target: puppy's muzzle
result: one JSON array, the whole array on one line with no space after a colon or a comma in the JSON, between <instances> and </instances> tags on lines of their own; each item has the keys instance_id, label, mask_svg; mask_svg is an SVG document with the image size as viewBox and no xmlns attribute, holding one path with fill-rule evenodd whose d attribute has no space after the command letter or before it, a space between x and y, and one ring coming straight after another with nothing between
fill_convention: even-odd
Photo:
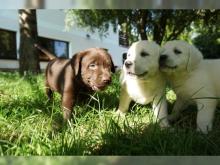
<instances>
[{"instance_id":1,"label":"puppy's muzzle","mask_svg":"<svg viewBox=\"0 0 220 165\"><path fill-rule=\"evenodd\" d=\"M125 64L125 66L127 69L131 67L133 64L131 61L127 60L126 60L124 64Z\"/></svg>"},{"instance_id":2,"label":"puppy's muzzle","mask_svg":"<svg viewBox=\"0 0 220 165\"><path fill-rule=\"evenodd\" d=\"M164 54L162 54L159 59L159 63L161 67L162 66L166 63L167 58L168 60L168 55Z\"/></svg>"},{"instance_id":3,"label":"puppy's muzzle","mask_svg":"<svg viewBox=\"0 0 220 165\"><path fill-rule=\"evenodd\" d=\"M168 56L169 55L164 54L160 56L159 61L162 62L167 60Z\"/></svg>"},{"instance_id":4,"label":"puppy's muzzle","mask_svg":"<svg viewBox=\"0 0 220 165\"><path fill-rule=\"evenodd\" d=\"M111 77L106 77L108 76L102 78L102 83L106 85L110 84L111 82Z\"/></svg>"}]
</instances>

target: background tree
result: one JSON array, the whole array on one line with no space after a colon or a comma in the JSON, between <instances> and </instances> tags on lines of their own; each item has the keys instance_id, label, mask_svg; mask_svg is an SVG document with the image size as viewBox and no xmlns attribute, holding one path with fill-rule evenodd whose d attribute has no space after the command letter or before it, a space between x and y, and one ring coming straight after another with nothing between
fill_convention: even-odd
<instances>
[{"instance_id":1,"label":"background tree","mask_svg":"<svg viewBox=\"0 0 220 165\"><path fill-rule=\"evenodd\" d=\"M97 29L101 36L105 36L111 24L115 32L119 24L121 30L128 34L130 43L139 39L145 40L146 39L151 39L155 41L160 44L164 41L171 40L179 38L181 34L192 31L192 23L200 21L200 23L206 28L206 22L208 22L214 18L217 18L215 23L219 21L219 10L148 10L138 9L134 10L68 10L66 14L66 20L67 26L71 27L75 22L78 26L89 29L92 33Z\"/></svg>"},{"instance_id":2,"label":"background tree","mask_svg":"<svg viewBox=\"0 0 220 165\"><path fill-rule=\"evenodd\" d=\"M207 19L204 19L205 29L202 23L201 25L201 22L195 22L193 26L195 27L195 34L197 34L197 36L193 38L192 42L201 50L205 58L209 58L213 59L215 58L219 58L220 56L219 51L220 53L220 23L219 19L220 15L219 12L217 15L212 15L212 14L209 10L207 13L207 15L211 15L213 16L207 21Z\"/></svg>"},{"instance_id":3,"label":"background tree","mask_svg":"<svg viewBox=\"0 0 220 165\"><path fill-rule=\"evenodd\" d=\"M219 52L220 54L220 34L219 32L217 33L212 33L202 34L193 39L193 42L197 47L202 52L204 57L207 58L213 59L218 58L220 57Z\"/></svg>"},{"instance_id":4,"label":"background tree","mask_svg":"<svg viewBox=\"0 0 220 165\"><path fill-rule=\"evenodd\" d=\"M93 8L97 9L110 8L119 8L123 9L128 8L139 8L146 9L144 8L159 9L168 9L173 8L184 9L189 8L187 9L204 8L208 8L212 9L219 8L220 2L220 1L216 0L144 0L104 0L106 1L100 0L72 0L75 4L76 2L78 6L82 6L82 8Z\"/></svg>"},{"instance_id":5,"label":"background tree","mask_svg":"<svg viewBox=\"0 0 220 165\"><path fill-rule=\"evenodd\" d=\"M19 66L20 64L19 71L21 75L23 75L28 72L35 74L39 73L40 72L40 68L39 61L38 53L34 45L37 41L37 36L38 32L37 31L37 27L36 10L25 9L21 9L20 11L19 9L19 15L20 35L20 39L19 58Z\"/></svg>"},{"instance_id":6,"label":"background tree","mask_svg":"<svg viewBox=\"0 0 220 165\"><path fill-rule=\"evenodd\" d=\"M219 36L220 30L220 10L153 10L149 10L138 9L134 10L68 10L66 14L66 21L67 27L71 27L74 23L80 27L85 28L92 32L98 31L100 35L105 37L110 27L113 27L113 31L116 32L119 28L119 35L124 39L127 46L133 42L139 40L153 40L160 44L164 42L169 40L182 39L195 44L202 52L206 58L219 58L220 40Z\"/></svg>"},{"instance_id":7,"label":"background tree","mask_svg":"<svg viewBox=\"0 0 220 165\"><path fill-rule=\"evenodd\" d=\"M45 6L45 0L26 0L25 5L26 8L33 8L31 9L36 8L34 9L39 8L44 8Z\"/></svg>"}]
</instances>

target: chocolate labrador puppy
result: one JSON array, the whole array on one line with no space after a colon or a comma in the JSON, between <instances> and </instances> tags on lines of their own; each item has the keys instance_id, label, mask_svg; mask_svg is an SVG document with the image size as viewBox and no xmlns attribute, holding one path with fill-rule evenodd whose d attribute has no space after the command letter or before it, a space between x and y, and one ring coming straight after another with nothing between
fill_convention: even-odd
<instances>
[{"instance_id":1,"label":"chocolate labrador puppy","mask_svg":"<svg viewBox=\"0 0 220 165\"><path fill-rule=\"evenodd\" d=\"M72 110L77 98L80 93L90 93L94 91L98 91L102 90L111 83L111 72L115 72L114 65L110 55L105 49L99 48L92 48L76 53L71 59L67 59L57 58L52 54L45 49L36 44L35 46L48 56L51 60L48 64L46 70L46 93L49 99L53 99L52 98L53 91L59 92L62 97L62 105L64 121L70 119L71 117Z\"/></svg>"}]
</instances>

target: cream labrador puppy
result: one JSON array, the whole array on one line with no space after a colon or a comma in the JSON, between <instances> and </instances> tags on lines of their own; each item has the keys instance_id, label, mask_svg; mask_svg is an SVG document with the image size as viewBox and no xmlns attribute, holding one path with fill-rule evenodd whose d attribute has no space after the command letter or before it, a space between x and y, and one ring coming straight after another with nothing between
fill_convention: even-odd
<instances>
[{"instance_id":1,"label":"cream labrador puppy","mask_svg":"<svg viewBox=\"0 0 220 165\"><path fill-rule=\"evenodd\" d=\"M161 127L165 127L169 126L167 118L167 104L165 96L165 88L166 84L165 79L159 70L159 59L161 47L154 42L146 41L139 41L132 44L127 53L127 58L124 63L122 72L121 77L121 87L120 100L119 107L117 113L123 115L129 110L129 105L132 100L140 104L144 105L152 102L154 114L156 118L160 123Z\"/></svg>"},{"instance_id":2,"label":"cream labrador puppy","mask_svg":"<svg viewBox=\"0 0 220 165\"><path fill-rule=\"evenodd\" d=\"M191 45L184 41L175 40L173 41L169 41L163 46L163 50L160 58L160 67L161 71L165 73L167 77L171 84L171 86L177 95L177 99L175 104L171 115L169 116L170 120L175 120L180 116L180 111L187 107L188 105L193 103L197 105L198 112L197 113L197 129L205 134L212 129L212 126L215 110L220 97L220 76L219 72L220 64L220 60L204 60L201 53L195 46Z\"/></svg>"}]
</instances>

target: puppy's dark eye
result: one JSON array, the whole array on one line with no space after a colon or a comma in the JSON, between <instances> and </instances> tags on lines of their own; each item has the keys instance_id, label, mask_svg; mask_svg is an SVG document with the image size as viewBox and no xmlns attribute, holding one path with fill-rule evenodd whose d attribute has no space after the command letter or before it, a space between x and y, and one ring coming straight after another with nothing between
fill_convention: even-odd
<instances>
[{"instance_id":1,"label":"puppy's dark eye","mask_svg":"<svg viewBox=\"0 0 220 165\"><path fill-rule=\"evenodd\" d=\"M139 54L143 57L149 56L149 53L142 51L144 52L142 52Z\"/></svg>"},{"instance_id":2,"label":"puppy's dark eye","mask_svg":"<svg viewBox=\"0 0 220 165\"><path fill-rule=\"evenodd\" d=\"M174 53L178 55L182 53L181 51L176 48L174 49Z\"/></svg>"},{"instance_id":3,"label":"puppy's dark eye","mask_svg":"<svg viewBox=\"0 0 220 165\"><path fill-rule=\"evenodd\" d=\"M96 66L96 64L92 63L93 64L89 64L89 68L94 69Z\"/></svg>"}]
</instances>

